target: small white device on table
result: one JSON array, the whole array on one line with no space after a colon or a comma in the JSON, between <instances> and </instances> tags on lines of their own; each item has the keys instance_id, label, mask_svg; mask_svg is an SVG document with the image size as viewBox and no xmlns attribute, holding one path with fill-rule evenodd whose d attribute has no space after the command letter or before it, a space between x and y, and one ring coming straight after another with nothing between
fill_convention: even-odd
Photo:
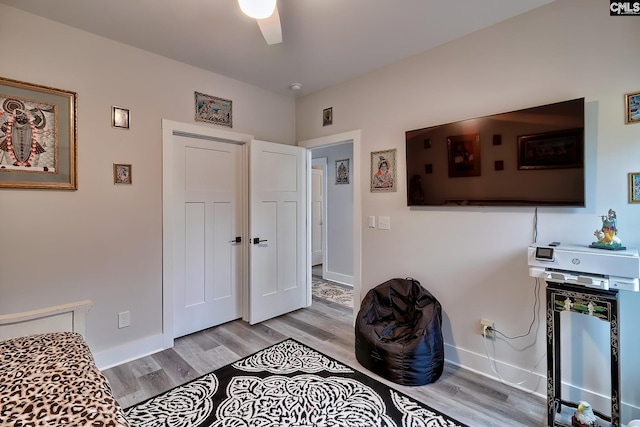
<instances>
[{"instance_id":1,"label":"small white device on table","mask_svg":"<svg viewBox=\"0 0 640 427\"><path fill-rule=\"evenodd\" d=\"M556 413L560 411L562 404L576 408L577 403L561 400L560 341L560 312L567 311L592 316L608 322L610 326L611 366L611 417L607 416L598 411L593 410L597 416L616 426L620 425L620 410L621 398L620 394L619 325L618 291L639 292L640 258L636 249L614 250L599 249L576 245L565 245L554 242L547 245L534 244L528 247L529 276L546 280L547 286L546 294L547 332L547 404L548 426L563 426L556 422Z\"/></svg>"}]
</instances>

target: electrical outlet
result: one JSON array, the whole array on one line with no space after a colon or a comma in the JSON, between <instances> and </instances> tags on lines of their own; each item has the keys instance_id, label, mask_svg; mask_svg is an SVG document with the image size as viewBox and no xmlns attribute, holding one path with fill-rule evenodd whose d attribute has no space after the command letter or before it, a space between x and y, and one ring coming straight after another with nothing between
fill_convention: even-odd
<instances>
[{"instance_id":1,"label":"electrical outlet","mask_svg":"<svg viewBox=\"0 0 640 427\"><path fill-rule=\"evenodd\" d=\"M494 336L494 322L490 320L485 319L481 319L480 322L480 333L487 338L493 338Z\"/></svg>"},{"instance_id":2,"label":"electrical outlet","mask_svg":"<svg viewBox=\"0 0 640 427\"><path fill-rule=\"evenodd\" d=\"M130 312L128 311L124 311L126 312L122 312L118 313L118 328L122 328L129 327L130 325Z\"/></svg>"}]
</instances>

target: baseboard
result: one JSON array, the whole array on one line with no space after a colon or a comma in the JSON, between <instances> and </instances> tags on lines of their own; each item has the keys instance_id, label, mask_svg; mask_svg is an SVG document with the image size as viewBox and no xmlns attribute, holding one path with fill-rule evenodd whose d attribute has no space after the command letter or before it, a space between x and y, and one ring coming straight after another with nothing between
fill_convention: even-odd
<instances>
[{"instance_id":1,"label":"baseboard","mask_svg":"<svg viewBox=\"0 0 640 427\"><path fill-rule=\"evenodd\" d=\"M132 342L127 343L104 351L94 353L93 355L97 366L100 370L104 370L166 349L164 343L162 334L158 334L153 336L148 337Z\"/></svg>"},{"instance_id":2,"label":"baseboard","mask_svg":"<svg viewBox=\"0 0 640 427\"><path fill-rule=\"evenodd\" d=\"M353 287L353 276L350 276L338 273L327 271L325 273L324 279L344 285L348 286Z\"/></svg>"},{"instance_id":3,"label":"baseboard","mask_svg":"<svg viewBox=\"0 0 640 427\"><path fill-rule=\"evenodd\" d=\"M445 358L448 362L460 367L500 382L507 384L519 389L536 395L542 398L546 399L546 375L542 375L534 372L533 373L518 367L496 360L495 365L500 377L491 369L491 366L485 354L476 353L471 351L453 346L449 344L445 344ZM525 379L527 380L521 384L517 384Z\"/></svg>"},{"instance_id":4,"label":"baseboard","mask_svg":"<svg viewBox=\"0 0 640 427\"><path fill-rule=\"evenodd\" d=\"M454 365L473 372L496 381L502 382L546 400L547 396L546 385L546 374L544 375L517 367L504 362L494 360L495 366L501 377L498 377L492 369L486 355L473 352L447 344L445 344L445 360ZM605 395L570 384L563 382L561 392L564 399L568 401L586 400L595 408L606 414L610 414L611 402L610 396ZM640 418L640 407L622 401L621 407L621 420L636 418ZM546 370L546 359L543 359L540 363L543 370ZM525 383L517 384L525 379Z\"/></svg>"}]
</instances>

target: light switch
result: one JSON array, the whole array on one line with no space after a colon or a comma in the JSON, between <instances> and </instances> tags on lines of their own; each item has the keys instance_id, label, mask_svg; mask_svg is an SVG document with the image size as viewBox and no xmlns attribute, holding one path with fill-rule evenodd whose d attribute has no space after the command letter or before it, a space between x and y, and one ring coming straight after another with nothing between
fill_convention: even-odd
<instances>
[{"instance_id":1,"label":"light switch","mask_svg":"<svg viewBox=\"0 0 640 427\"><path fill-rule=\"evenodd\" d=\"M378 227L379 229L390 230L390 217L388 216L379 216L378 219Z\"/></svg>"},{"instance_id":2,"label":"light switch","mask_svg":"<svg viewBox=\"0 0 640 427\"><path fill-rule=\"evenodd\" d=\"M376 226L376 220L375 216L369 216L368 219L368 224L369 228L375 228Z\"/></svg>"}]
</instances>

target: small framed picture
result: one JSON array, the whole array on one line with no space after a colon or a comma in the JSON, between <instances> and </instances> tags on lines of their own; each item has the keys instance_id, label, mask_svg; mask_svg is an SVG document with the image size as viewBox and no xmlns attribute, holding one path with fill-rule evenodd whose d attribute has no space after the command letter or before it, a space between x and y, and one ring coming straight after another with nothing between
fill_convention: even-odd
<instances>
[{"instance_id":1,"label":"small framed picture","mask_svg":"<svg viewBox=\"0 0 640 427\"><path fill-rule=\"evenodd\" d=\"M349 159L339 160L335 161L336 175L336 184L349 184Z\"/></svg>"},{"instance_id":2,"label":"small framed picture","mask_svg":"<svg viewBox=\"0 0 640 427\"><path fill-rule=\"evenodd\" d=\"M629 203L640 203L640 172L634 172L628 174L629 178Z\"/></svg>"},{"instance_id":3,"label":"small framed picture","mask_svg":"<svg viewBox=\"0 0 640 427\"><path fill-rule=\"evenodd\" d=\"M323 109L323 126L333 125L332 124L332 107L327 108Z\"/></svg>"},{"instance_id":4,"label":"small framed picture","mask_svg":"<svg viewBox=\"0 0 640 427\"><path fill-rule=\"evenodd\" d=\"M117 185L132 185L132 164L113 164L114 184Z\"/></svg>"},{"instance_id":5,"label":"small framed picture","mask_svg":"<svg viewBox=\"0 0 640 427\"><path fill-rule=\"evenodd\" d=\"M635 93L630 93L625 95L625 124L640 123L640 91Z\"/></svg>"},{"instance_id":6,"label":"small framed picture","mask_svg":"<svg viewBox=\"0 0 640 427\"><path fill-rule=\"evenodd\" d=\"M371 152L371 183L370 192L396 192L396 149L392 149L390 150Z\"/></svg>"},{"instance_id":7,"label":"small framed picture","mask_svg":"<svg viewBox=\"0 0 640 427\"><path fill-rule=\"evenodd\" d=\"M121 107L112 106L112 127L122 129L130 129L130 115L129 110Z\"/></svg>"}]
</instances>

